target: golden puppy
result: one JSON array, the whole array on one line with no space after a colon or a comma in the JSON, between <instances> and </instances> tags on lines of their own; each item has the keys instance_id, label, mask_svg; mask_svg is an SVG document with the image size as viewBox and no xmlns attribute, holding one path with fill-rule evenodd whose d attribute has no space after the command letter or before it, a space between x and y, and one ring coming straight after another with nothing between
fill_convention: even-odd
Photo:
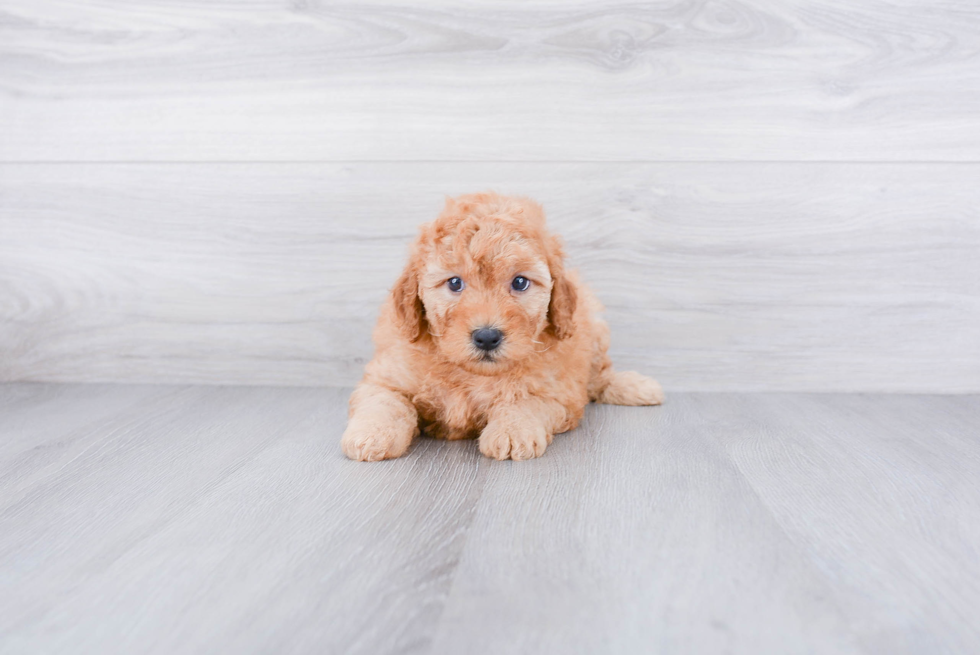
<instances>
[{"instance_id":1,"label":"golden puppy","mask_svg":"<svg viewBox=\"0 0 980 655\"><path fill-rule=\"evenodd\" d=\"M528 199L486 193L450 198L437 220L421 227L407 266L383 306L374 335L376 353L350 400L349 422L342 439L343 452L351 459L372 461L402 456L421 429L431 435L447 439L478 437L480 451L489 458L521 460L542 455L555 434L575 428L589 400L622 405L654 405L663 402L662 388L655 380L634 372L616 373L608 357L609 329L597 314L602 308L574 273L564 270L561 242L547 231L542 207Z\"/></svg>"}]
</instances>

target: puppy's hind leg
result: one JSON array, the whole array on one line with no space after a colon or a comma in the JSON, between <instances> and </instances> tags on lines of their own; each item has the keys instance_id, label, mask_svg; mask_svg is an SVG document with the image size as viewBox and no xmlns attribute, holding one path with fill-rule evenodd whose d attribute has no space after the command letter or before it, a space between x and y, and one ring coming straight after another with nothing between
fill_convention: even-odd
<instances>
[{"instance_id":1,"label":"puppy's hind leg","mask_svg":"<svg viewBox=\"0 0 980 655\"><path fill-rule=\"evenodd\" d=\"M661 385L655 380L649 377L633 371L617 372L609 368L603 372L601 382L591 396L596 402L609 404L635 406L644 405L661 405L664 399L664 395Z\"/></svg>"},{"instance_id":2,"label":"puppy's hind leg","mask_svg":"<svg viewBox=\"0 0 980 655\"><path fill-rule=\"evenodd\" d=\"M605 322L597 319L595 323L595 335L592 364L588 386L589 399L599 403L634 406L663 404L664 396L663 390L657 381L634 371L616 372L608 355L609 341L609 329ZM592 301L597 305L597 301Z\"/></svg>"}]
</instances>

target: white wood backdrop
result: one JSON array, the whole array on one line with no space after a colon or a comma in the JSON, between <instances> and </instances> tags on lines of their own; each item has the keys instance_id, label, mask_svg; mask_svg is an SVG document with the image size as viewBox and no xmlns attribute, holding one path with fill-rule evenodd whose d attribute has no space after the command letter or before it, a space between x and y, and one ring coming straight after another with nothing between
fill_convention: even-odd
<instances>
[{"instance_id":1,"label":"white wood backdrop","mask_svg":"<svg viewBox=\"0 0 980 655\"><path fill-rule=\"evenodd\" d=\"M378 304L397 273L416 225L437 213L443 195L490 188L541 199L577 264L607 305L617 364L657 374L669 389L980 392L980 4L972 1L893 0L732 1L399 3L358 6L319 2L135 0L125 3L0 0L0 380L352 384L371 351L369 333Z\"/></svg>"}]
</instances>

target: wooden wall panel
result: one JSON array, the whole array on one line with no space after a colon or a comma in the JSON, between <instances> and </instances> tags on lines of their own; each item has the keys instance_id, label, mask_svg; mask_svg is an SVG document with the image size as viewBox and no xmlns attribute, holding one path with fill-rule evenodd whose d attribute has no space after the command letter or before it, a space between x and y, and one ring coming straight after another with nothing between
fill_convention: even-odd
<instances>
[{"instance_id":1,"label":"wooden wall panel","mask_svg":"<svg viewBox=\"0 0 980 655\"><path fill-rule=\"evenodd\" d=\"M364 163L358 164L72 164L0 165L0 371L1 379L347 385L356 381L371 349L369 332L384 294L399 272L417 225L436 215L444 195L489 188L537 196L567 243L571 258L607 306L616 364L656 374L669 389L738 390L876 390L949 392L980 390L980 164L556 164Z\"/></svg>"},{"instance_id":2,"label":"wooden wall panel","mask_svg":"<svg viewBox=\"0 0 980 655\"><path fill-rule=\"evenodd\" d=\"M57 0L6 1L0 11L0 161L346 161L350 160L771 161L977 161L980 156L980 5L970 0L809 0L606 2L387 2L367 5L275 0L194 2L161 0L115 3L68 3Z\"/></svg>"},{"instance_id":3,"label":"wooden wall panel","mask_svg":"<svg viewBox=\"0 0 980 655\"><path fill-rule=\"evenodd\" d=\"M778 0L617 3L528 1L420 3L394 0L368 6L320 2L139 0L125 3L0 2L0 375L2 379L350 384L370 354L369 327L418 223L435 215L442 194L492 187L544 200L576 261L607 303L618 364L650 370L675 389L980 391L978 329L978 167L980 163L980 5L960 0Z\"/></svg>"}]
</instances>

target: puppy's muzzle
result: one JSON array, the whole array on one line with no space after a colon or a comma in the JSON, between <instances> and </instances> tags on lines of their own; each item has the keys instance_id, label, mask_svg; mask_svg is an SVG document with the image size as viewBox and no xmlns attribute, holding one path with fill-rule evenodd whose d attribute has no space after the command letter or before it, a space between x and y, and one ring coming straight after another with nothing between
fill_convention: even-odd
<instances>
[{"instance_id":1,"label":"puppy's muzzle","mask_svg":"<svg viewBox=\"0 0 980 655\"><path fill-rule=\"evenodd\" d=\"M472 341L475 346L481 350L488 353L499 347L503 340L503 332L495 328L484 327L473 331L471 334Z\"/></svg>"}]
</instances>

